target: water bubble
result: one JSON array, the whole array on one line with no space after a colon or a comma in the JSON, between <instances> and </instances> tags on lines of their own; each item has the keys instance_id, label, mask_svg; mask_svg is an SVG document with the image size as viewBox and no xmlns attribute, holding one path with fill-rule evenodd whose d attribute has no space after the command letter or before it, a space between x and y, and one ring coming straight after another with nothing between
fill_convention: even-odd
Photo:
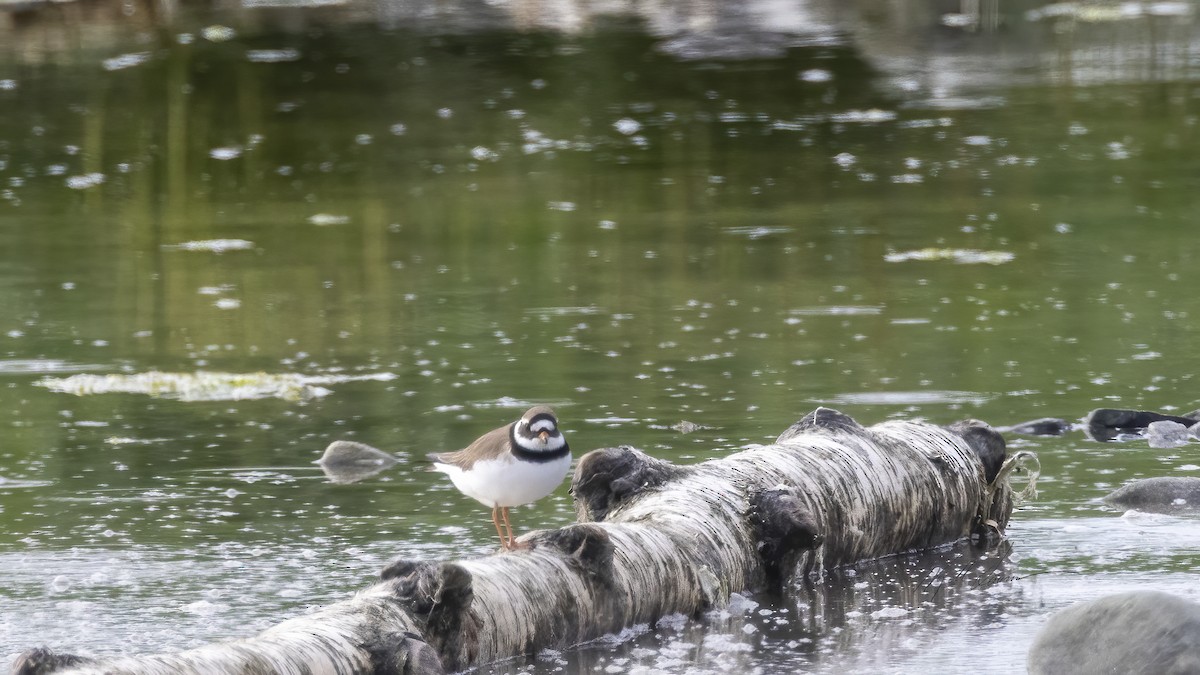
<instances>
[{"instance_id":1,"label":"water bubble","mask_svg":"<svg viewBox=\"0 0 1200 675\"><path fill-rule=\"evenodd\" d=\"M310 224L318 226L327 226L344 225L350 223L350 217L345 215L335 214L320 213L312 215L307 219Z\"/></svg>"},{"instance_id":2,"label":"water bubble","mask_svg":"<svg viewBox=\"0 0 1200 675\"><path fill-rule=\"evenodd\" d=\"M267 49L247 50L245 54L247 59L252 62L261 63L271 63L292 62L300 60L301 54L298 50L287 48L283 49Z\"/></svg>"},{"instance_id":3,"label":"water bubble","mask_svg":"<svg viewBox=\"0 0 1200 675\"><path fill-rule=\"evenodd\" d=\"M214 159L225 161L234 159L238 157L242 154L242 149L239 145L213 148L208 155Z\"/></svg>"},{"instance_id":4,"label":"water bubble","mask_svg":"<svg viewBox=\"0 0 1200 675\"><path fill-rule=\"evenodd\" d=\"M834 114L830 116L830 120L836 122L858 123L871 124L890 121L894 121L898 116L896 112L874 108L866 110L850 110L843 113Z\"/></svg>"},{"instance_id":5,"label":"water bubble","mask_svg":"<svg viewBox=\"0 0 1200 675\"><path fill-rule=\"evenodd\" d=\"M203 38L211 42L223 42L233 39L237 34L233 28L221 25L212 25L202 29L201 34Z\"/></svg>"},{"instance_id":6,"label":"water bubble","mask_svg":"<svg viewBox=\"0 0 1200 675\"><path fill-rule=\"evenodd\" d=\"M629 136L638 132L643 127L640 123L630 118L623 118L613 123L614 129L624 135Z\"/></svg>"},{"instance_id":7,"label":"water bubble","mask_svg":"<svg viewBox=\"0 0 1200 675\"><path fill-rule=\"evenodd\" d=\"M496 152L484 146L477 146L471 149L471 156L478 161L495 161L499 159L499 154Z\"/></svg>"},{"instance_id":8,"label":"water bubble","mask_svg":"<svg viewBox=\"0 0 1200 675\"><path fill-rule=\"evenodd\" d=\"M66 178L65 184L72 189L87 189L101 184L105 182L105 175L97 172L73 176Z\"/></svg>"},{"instance_id":9,"label":"water bubble","mask_svg":"<svg viewBox=\"0 0 1200 675\"><path fill-rule=\"evenodd\" d=\"M139 52L126 54L104 60L101 65L105 70L112 71L133 67L141 64L150 59L150 52Z\"/></svg>"},{"instance_id":10,"label":"water bubble","mask_svg":"<svg viewBox=\"0 0 1200 675\"><path fill-rule=\"evenodd\" d=\"M184 605L179 609L186 613L201 616L208 616L226 611L228 609L227 605L213 603L206 600L202 600ZM226 561L226 564L233 563L236 567L237 561Z\"/></svg>"},{"instance_id":11,"label":"water bubble","mask_svg":"<svg viewBox=\"0 0 1200 675\"><path fill-rule=\"evenodd\" d=\"M798 74L798 78L803 81L813 83L818 83L827 82L833 79L832 73L827 70L819 68L813 68L802 71Z\"/></svg>"}]
</instances>

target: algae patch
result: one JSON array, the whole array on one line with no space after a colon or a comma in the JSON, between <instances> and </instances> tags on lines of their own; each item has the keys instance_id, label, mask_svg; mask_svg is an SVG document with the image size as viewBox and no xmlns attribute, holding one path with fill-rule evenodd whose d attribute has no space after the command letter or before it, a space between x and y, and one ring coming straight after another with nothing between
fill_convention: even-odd
<instances>
[{"instance_id":1,"label":"algae patch","mask_svg":"<svg viewBox=\"0 0 1200 675\"><path fill-rule=\"evenodd\" d=\"M328 395L331 391L323 386L352 381L371 380L387 381L396 377L390 373L377 373L362 375L321 375L311 376L292 373L273 374L264 372L246 373L204 372L180 373L151 371L131 374L79 374L64 378L46 377L34 383L52 391L80 396L111 393L130 393L186 401L211 401L277 398L289 401L303 401Z\"/></svg>"}]
</instances>

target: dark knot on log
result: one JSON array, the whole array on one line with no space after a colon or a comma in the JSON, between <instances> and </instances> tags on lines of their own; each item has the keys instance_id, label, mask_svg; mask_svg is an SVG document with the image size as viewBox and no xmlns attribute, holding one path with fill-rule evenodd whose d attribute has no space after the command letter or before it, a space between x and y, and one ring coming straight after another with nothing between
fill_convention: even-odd
<instances>
[{"instance_id":1,"label":"dark knot on log","mask_svg":"<svg viewBox=\"0 0 1200 675\"><path fill-rule=\"evenodd\" d=\"M761 559L768 587L777 592L782 591L794 576L801 556L819 547L824 540L815 517L793 487L781 486L752 493L747 517L756 533L758 553Z\"/></svg>"},{"instance_id":2,"label":"dark knot on log","mask_svg":"<svg viewBox=\"0 0 1200 675\"><path fill-rule=\"evenodd\" d=\"M57 654L48 649L42 648L36 648L20 654L13 664L10 672L14 675L42 675L64 669L88 664L92 661L86 658L69 654Z\"/></svg>"},{"instance_id":3,"label":"dark knot on log","mask_svg":"<svg viewBox=\"0 0 1200 675\"><path fill-rule=\"evenodd\" d=\"M783 443L797 436L814 431L843 432L858 434L865 433L865 428L852 418L842 412L829 408L820 407L810 412L779 435L776 442Z\"/></svg>"},{"instance_id":4,"label":"dark knot on log","mask_svg":"<svg viewBox=\"0 0 1200 675\"><path fill-rule=\"evenodd\" d=\"M535 548L548 547L558 550L583 571L589 580L611 589L614 545L608 533L602 528L592 524L583 523L564 527L556 530L542 531L534 534L530 539L530 544Z\"/></svg>"},{"instance_id":5,"label":"dark knot on log","mask_svg":"<svg viewBox=\"0 0 1200 675\"><path fill-rule=\"evenodd\" d=\"M579 522L596 522L605 520L614 509L638 494L661 485L687 471L668 462L654 458L630 446L623 445L616 448L597 449L584 455L579 461L571 486Z\"/></svg>"},{"instance_id":6,"label":"dark knot on log","mask_svg":"<svg viewBox=\"0 0 1200 675\"><path fill-rule=\"evenodd\" d=\"M1002 435L986 423L978 420L970 419L948 425L946 429L962 437L974 451L983 464L985 475L985 483L990 484L994 481L1006 458L1006 444Z\"/></svg>"},{"instance_id":7,"label":"dark knot on log","mask_svg":"<svg viewBox=\"0 0 1200 675\"><path fill-rule=\"evenodd\" d=\"M478 656L481 621L471 607L474 596L471 573L460 565L446 562L441 563L424 561L397 560L382 571L380 576L383 581L392 581L397 600L408 607L415 619L424 622L424 639L438 654L445 671L458 671L475 662Z\"/></svg>"},{"instance_id":8,"label":"dark knot on log","mask_svg":"<svg viewBox=\"0 0 1200 675\"><path fill-rule=\"evenodd\" d=\"M444 668L440 658L434 648L418 635L410 632L381 635L375 645L367 647L372 657L373 674L378 675L442 675L447 672Z\"/></svg>"}]
</instances>

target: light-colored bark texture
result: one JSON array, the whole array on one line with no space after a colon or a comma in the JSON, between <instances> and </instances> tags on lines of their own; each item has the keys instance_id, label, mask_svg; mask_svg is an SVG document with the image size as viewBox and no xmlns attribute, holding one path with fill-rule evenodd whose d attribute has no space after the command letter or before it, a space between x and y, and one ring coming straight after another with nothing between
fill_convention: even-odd
<instances>
[{"instance_id":1,"label":"light-colored bark texture","mask_svg":"<svg viewBox=\"0 0 1200 675\"><path fill-rule=\"evenodd\" d=\"M446 562L395 561L382 572L379 580L352 599L278 625L253 638L168 655L103 658L78 657L34 649L17 661L16 673L241 673L385 674L450 672L547 648L563 648L673 613L694 615L727 602L732 592L765 588L786 589L798 573L806 583L818 582L825 569L891 554L940 546L969 537L993 541L1002 535L1012 509L1003 438L985 424L971 420L946 427L892 420L866 429L839 412L821 408L794 424L773 443L693 466L676 466L625 446L593 451L580 459L572 484L579 522L559 529L530 533L519 540L526 547L475 559Z\"/></svg>"}]
</instances>

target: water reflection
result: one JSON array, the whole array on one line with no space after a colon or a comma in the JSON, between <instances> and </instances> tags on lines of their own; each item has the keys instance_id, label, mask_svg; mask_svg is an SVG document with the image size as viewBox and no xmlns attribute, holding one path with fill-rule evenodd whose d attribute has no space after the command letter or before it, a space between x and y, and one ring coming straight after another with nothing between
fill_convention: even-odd
<instances>
[{"instance_id":1,"label":"water reflection","mask_svg":"<svg viewBox=\"0 0 1200 675\"><path fill-rule=\"evenodd\" d=\"M544 652L531 664L515 663L495 672L542 672L552 666L574 673L605 671L639 673L672 672L705 673L740 672L840 672L897 671L908 658L927 651L949 631L1000 629L1014 613L1024 613L1024 590L1012 583L1016 569L1006 545L990 552L962 545L948 550L898 556L838 571L818 585L797 584L785 597L735 594L728 607L707 613L697 622L682 616L668 616L652 626L639 626L568 653Z\"/></svg>"}]
</instances>

